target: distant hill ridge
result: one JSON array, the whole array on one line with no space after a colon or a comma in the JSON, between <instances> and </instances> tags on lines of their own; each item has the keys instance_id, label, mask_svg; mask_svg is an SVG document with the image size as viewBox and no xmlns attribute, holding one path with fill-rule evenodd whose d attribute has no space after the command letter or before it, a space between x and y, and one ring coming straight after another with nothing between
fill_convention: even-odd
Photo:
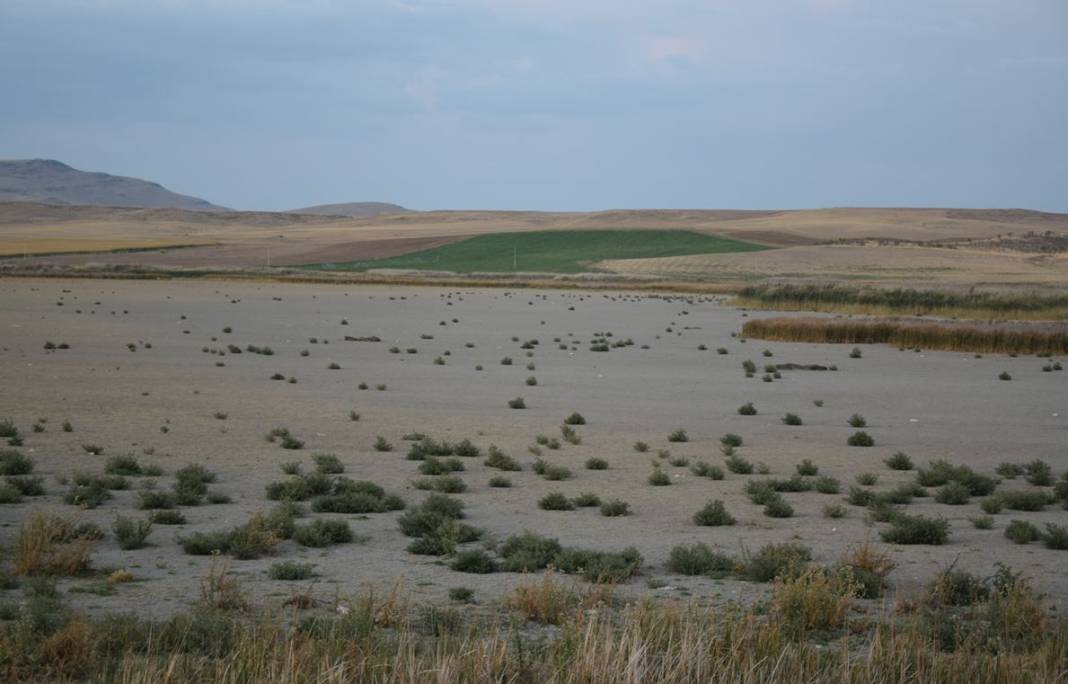
<instances>
[{"instance_id":1,"label":"distant hill ridge","mask_svg":"<svg viewBox=\"0 0 1068 684\"><path fill-rule=\"evenodd\" d=\"M42 159L0 160L0 201L26 201L52 204L160 208L172 208L199 211L225 212L230 210L202 199L173 192L156 183L136 178L112 175L107 173L81 171L56 160Z\"/></svg>"},{"instance_id":2,"label":"distant hill ridge","mask_svg":"<svg viewBox=\"0 0 1068 684\"><path fill-rule=\"evenodd\" d=\"M323 204L288 210L292 214L309 214L352 217L371 216L386 213L404 213L413 211L400 205L382 202L352 202L348 203Z\"/></svg>"}]
</instances>

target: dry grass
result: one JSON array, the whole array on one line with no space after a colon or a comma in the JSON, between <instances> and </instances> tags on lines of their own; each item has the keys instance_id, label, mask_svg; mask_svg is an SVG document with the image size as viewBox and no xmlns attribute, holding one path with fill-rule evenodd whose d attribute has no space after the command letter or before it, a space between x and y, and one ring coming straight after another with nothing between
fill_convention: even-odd
<instances>
[{"instance_id":1,"label":"dry grass","mask_svg":"<svg viewBox=\"0 0 1068 684\"><path fill-rule=\"evenodd\" d=\"M1022 324L1010 325L990 325L938 323L905 319L878 319L794 318L782 317L747 321L743 326L742 334L747 337L769 340L810 343L842 343L849 344L878 343L891 344L899 347L991 353L1012 353L1029 354L1042 353L1061 354L1068 353L1068 330Z\"/></svg>"},{"instance_id":2,"label":"dry grass","mask_svg":"<svg viewBox=\"0 0 1068 684\"><path fill-rule=\"evenodd\" d=\"M16 538L14 550L15 570L17 574L26 575L42 574L47 575L75 575L83 572L89 567L90 553L95 541L77 536L75 525L70 519L57 515L35 511L20 528Z\"/></svg>"}]
</instances>

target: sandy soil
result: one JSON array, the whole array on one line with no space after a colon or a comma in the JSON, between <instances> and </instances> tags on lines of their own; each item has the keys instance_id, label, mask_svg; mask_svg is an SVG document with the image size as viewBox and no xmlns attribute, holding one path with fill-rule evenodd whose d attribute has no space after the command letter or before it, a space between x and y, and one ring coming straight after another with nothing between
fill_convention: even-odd
<instances>
[{"instance_id":1,"label":"sandy soil","mask_svg":"<svg viewBox=\"0 0 1068 684\"><path fill-rule=\"evenodd\" d=\"M795 541L811 546L817 561L833 563L848 547L875 533L857 507L840 521L822 518L823 505L842 502L842 495L786 494L798 517L769 519L741 494L748 475L713 481L667 465L673 486L653 487L646 482L657 449L719 465L718 437L729 431L744 436L743 457L768 464L774 477L788 477L805 457L848 487L859 472L878 472L880 491L912 477L883 467L881 460L901 449L919 464L942 457L989 473L1001 461L1047 460L1059 476L1068 466L1068 373L1041 373L1043 360L865 348L863 359L850 359L848 347L741 342L732 336L746 315L712 301L688 302L634 296L532 291L449 292L437 289L196 282L120 282L0 279L0 416L13 418L26 434L23 448L47 478L47 497L0 507L0 546L7 546L32 507L54 508L109 526L116 514L133 515L136 492L122 492L98 510L82 511L63 504L59 477L102 470L107 455L132 453L167 470L159 486L171 485L169 474L186 463L205 463L220 476L214 489L232 496L234 503L185 509L189 524L180 529L156 526L146 549L122 552L111 538L100 541L93 557L96 568L130 568L139 579L111 596L70 595L81 608L164 615L192 604L210 559L182 554L175 533L232 526L269 507L264 485L283 478L280 464L299 459L309 471L312 452L334 452L351 478L372 480L416 503L424 496L410 486L418 464L405 459L404 433L420 431L439 439L471 439L483 449L494 443L525 464L510 490L486 486L494 471L469 458L464 476L469 521L498 539L526 529L557 536L566 544L609 550L635 545L646 559L641 572L623 591L700 597L753 597L764 589L744 582L686 578L668 573L664 564L673 545L703 541L735 554L770 542ZM234 562L245 586L262 602L278 606L295 587L266 579L266 569L279 558L314 562L322 576L311 591L327 595L402 581L417 598L441 598L450 586L470 585L485 599L501 594L522 578L508 573L479 576L452 572L435 558L408 554L393 513L345 517L368 541L319 551L284 543L276 558ZM899 565L890 578L899 591L909 591L951 563L984 574L1001 561L1030 575L1057 603L1068 606L1068 575L1059 571L1068 555L1036 545L1014 546L1002 534L1010 519L1065 523L1068 513L1055 507L1039 513L1001 513L992 531L975 530L967 519L980 513L976 500L965 506L939 505L928 497L907 506L907 512L942 515L952 522L950 545L890 547ZM538 434L556 435L562 418L574 410L586 415L582 444L544 453L546 460L572 468L572 480L548 483L530 471L528 447ZM635 511L629 518L604 518L595 509L546 513L536 502L549 491L625 499ZM837 364L838 372L788 371L772 384L742 376L744 361ZM740 523L732 528L697 528L690 518L707 500L719 498ZM867 449L846 447L849 414L864 413L877 446ZM637 344L604 354L586 350L595 331L610 331ZM265 432L283 425L307 443L302 451L287 451L264 441ZM276 354L210 355L201 348L270 344ZM586 471L582 464L593 455L609 460L609 471ZM788 410L802 415L805 425L791 428L778 420ZM686 428L692 441L669 445L667 433ZM541 341L529 360L514 338ZM385 454L371 448L379 434L398 448ZM360 381L389 384L387 391L358 391ZM735 409L751 400L761 414L741 417ZM343 341L345 336L381 336L381 343ZM525 396L528 410L510 410L506 401ZM419 354L389 354L389 346L418 347ZM299 379L297 385L268 379L276 371ZM28 429L38 416L49 419L43 434ZM83 452L86 442L106 447L102 457ZM48 341L70 343L70 350L46 352ZM560 350L553 337L576 342L577 350ZM64 580L63 589L91 584L92 580ZM635 440L649 442L651 453L635 453ZM71 434L59 430L65 418L75 425ZM431 363L448 349L447 366ZM1013 382L998 381L1000 371L1010 371ZM1028 487L1017 479L1001 487Z\"/></svg>"}]
</instances>

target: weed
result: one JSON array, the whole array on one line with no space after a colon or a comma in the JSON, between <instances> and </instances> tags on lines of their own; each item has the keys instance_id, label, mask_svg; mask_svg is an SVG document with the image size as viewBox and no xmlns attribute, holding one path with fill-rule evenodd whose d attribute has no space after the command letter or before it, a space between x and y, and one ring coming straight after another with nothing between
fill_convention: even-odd
<instances>
[{"instance_id":1,"label":"weed","mask_svg":"<svg viewBox=\"0 0 1068 684\"><path fill-rule=\"evenodd\" d=\"M722 500L714 500L709 502L701 509L694 514L693 520L696 525L703 526L727 526L734 525L736 521L726 510Z\"/></svg>"}]
</instances>

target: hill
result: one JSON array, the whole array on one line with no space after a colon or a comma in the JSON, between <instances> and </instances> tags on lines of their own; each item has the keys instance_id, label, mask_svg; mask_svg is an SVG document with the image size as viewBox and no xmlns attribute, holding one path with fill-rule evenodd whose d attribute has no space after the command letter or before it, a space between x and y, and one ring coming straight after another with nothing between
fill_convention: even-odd
<instances>
[{"instance_id":1,"label":"hill","mask_svg":"<svg viewBox=\"0 0 1068 684\"><path fill-rule=\"evenodd\" d=\"M333 216L356 217L371 216L388 213L403 213L413 211L402 206L390 203L380 202L351 202L349 203L323 204L289 210L287 213L296 214L311 214Z\"/></svg>"},{"instance_id":2,"label":"hill","mask_svg":"<svg viewBox=\"0 0 1068 684\"><path fill-rule=\"evenodd\" d=\"M107 173L81 171L56 160L31 159L27 160L0 160L0 201L25 201L51 204L162 208L172 208L199 211L230 211L200 198L175 193L156 183L136 178L112 175Z\"/></svg>"}]
</instances>

